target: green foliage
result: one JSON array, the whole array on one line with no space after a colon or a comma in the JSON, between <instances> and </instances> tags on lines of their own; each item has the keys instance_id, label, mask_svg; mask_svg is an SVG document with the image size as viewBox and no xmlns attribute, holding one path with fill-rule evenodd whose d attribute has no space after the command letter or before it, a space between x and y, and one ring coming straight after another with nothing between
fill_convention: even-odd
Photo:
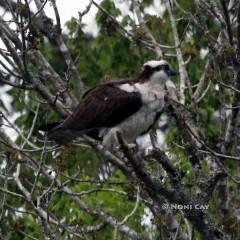
<instances>
[{"instance_id":1,"label":"green foliage","mask_svg":"<svg viewBox=\"0 0 240 240\"><path fill-rule=\"evenodd\" d=\"M121 19L121 25L129 28L133 34L132 42L120 33L117 25L112 19L101 11L97 13L96 20L99 30L97 37L85 32L83 23L79 26L78 20L73 18L67 23L68 33L66 42L86 88L92 87L99 83L114 78L127 77L137 75L143 61L156 58L154 53L144 48L139 44L139 40L147 38L142 28L134 24L130 16L121 16L121 11L113 1L105 0L101 2L101 6L112 15L114 19ZM40 151L32 152L29 155L38 161L42 161L55 170L62 182L69 181L68 187L74 191L79 193L93 189L97 191L83 195L80 198L92 208L106 211L109 215L113 215L120 221L131 212L135 204L134 189L135 183L127 182L123 174L117 169L105 184L100 183L99 168L103 164L92 149L72 145L68 145L54 152L50 152L42 156ZM14 124L23 131L24 136L27 136L32 125L36 110L39 106L38 120L36 128L43 123L61 121L60 117L52 111L52 107L45 103L32 91L23 91L13 87L9 92L13 99L12 106L14 112L21 113ZM196 115L190 107L191 115L201 128L207 140L214 145L215 139L221 135L221 123L216 115L220 105L219 94L228 104L232 97L227 91L219 92L215 90L216 78L212 69L208 72L207 81L212 82L206 95L197 106L198 114ZM200 55L200 51L207 48L207 41L199 30L194 27L187 19L183 18L180 10L175 9L174 13L179 20L177 24L179 35L182 41L181 48L185 59L191 56L191 62L187 68L192 87L198 83L206 61ZM60 191L50 196L49 210L53 211L57 217L74 226L78 225L82 227L89 225L97 225L100 220L82 211L74 201L69 202L69 197ZM169 127L166 137L166 151L172 156L172 162L183 174L183 184L191 189L194 176L189 158L183 146L182 137L175 123ZM16 217L13 209L9 209L2 228L7 239L27 239L20 231L29 232L37 239L43 238L39 225L34 216L23 212L22 217ZM165 10L163 17L144 14L144 19L146 23L156 40L162 44L174 46L174 42L169 17ZM38 41L34 43L34 48L38 48L60 76L67 82L65 77L68 72L67 66L60 52L48 42ZM147 234L147 230L143 229L141 222L146 205L142 203L127 224L136 231ZM113 239L113 229L107 226L94 233L88 234L89 239ZM21 169L23 183L30 188L34 181L36 173L26 166ZM49 186L50 182L41 173L33 195L37 196ZM22 207L30 212L30 206L24 204L21 199L7 196L5 201L17 208ZM43 137L35 128L31 140L39 148L43 146ZM0 145L0 151L9 156L14 166L17 152L11 151L4 146ZM192 1L180 0L179 3L186 11L193 12L194 8ZM218 57L220 61L234 50L226 44ZM210 202L211 215L216 219L219 213L215 211L217 204L214 197ZM76 82L70 75L69 85L76 97L79 93ZM212 22L205 21L215 37L218 32L218 26ZM155 166L155 161L147 164L147 170L156 176L158 170ZM226 164L229 171L234 174L238 174L235 163L231 161ZM143 0L141 7L143 9L151 5L153 0ZM18 187L10 182L8 188L14 192L18 192ZM119 192L124 191L126 195L103 191L109 188ZM223 81L229 84L230 80L227 73L222 70L224 77ZM152 222L157 223L162 222L162 217L160 213ZM207 174L210 170L209 165L202 163L203 169ZM63 239L68 234L64 232L58 235L58 239ZM176 61L173 57L170 61L173 66L177 67ZM69 179L77 174L78 181L72 181ZM44 84L48 86L48 79L42 79ZM16 142L22 144L23 140L19 137ZM0 178L0 186L5 185L4 181ZM187 104L191 103L191 98L187 96ZM240 191L232 184L233 191ZM113 184L107 182L120 182L123 184ZM118 239L127 239L120 234ZM197 232L194 239L200 239ZM2 103L0 99L0 107L3 108ZM178 78L175 83L178 87ZM29 148L27 144L25 149Z\"/></svg>"}]
</instances>

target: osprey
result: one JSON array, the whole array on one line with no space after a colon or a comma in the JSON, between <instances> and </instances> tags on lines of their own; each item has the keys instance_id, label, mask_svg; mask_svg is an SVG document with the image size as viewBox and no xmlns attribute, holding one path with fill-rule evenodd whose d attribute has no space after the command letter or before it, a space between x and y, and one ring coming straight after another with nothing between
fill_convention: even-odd
<instances>
[{"instance_id":1,"label":"osprey","mask_svg":"<svg viewBox=\"0 0 240 240\"><path fill-rule=\"evenodd\" d=\"M111 148L118 145L116 134L117 131L120 132L127 142L131 143L135 141L137 137L147 132L155 123L164 107L164 96L165 84L170 76L176 76L175 72L165 60L152 60L143 64L142 71L137 79L112 81L101 84L89 90L84 94L82 99L72 114L61 123L52 123L40 127L39 130L46 131L49 139L54 140L59 144L63 145L84 134L85 134L97 140L101 140L104 146Z\"/></svg>"}]
</instances>

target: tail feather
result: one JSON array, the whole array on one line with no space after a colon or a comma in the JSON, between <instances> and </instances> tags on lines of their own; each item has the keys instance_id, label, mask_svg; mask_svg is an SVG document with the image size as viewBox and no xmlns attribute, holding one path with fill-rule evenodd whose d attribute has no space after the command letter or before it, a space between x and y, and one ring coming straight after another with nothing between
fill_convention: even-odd
<instances>
[{"instance_id":1,"label":"tail feather","mask_svg":"<svg viewBox=\"0 0 240 240\"><path fill-rule=\"evenodd\" d=\"M99 137L99 129L80 130L74 129L70 129L63 126L62 127L62 122L57 122L53 123L50 123L39 127L38 130L41 131L47 132L47 135L48 139L53 140L58 144L63 145L67 144L74 140L76 138L80 136L84 133L85 134L96 140L100 140L103 139Z\"/></svg>"},{"instance_id":2,"label":"tail feather","mask_svg":"<svg viewBox=\"0 0 240 240\"><path fill-rule=\"evenodd\" d=\"M68 129L64 127L61 126L61 122L59 123L50 123L39 127L38 130L42 131L47 132L47 135L48 139L53 140L57 143L61 145L64 145L69 143L73 140L80 135L79 132L79 131Z\"/></svg>"},{"instance_id":3,"label":"tail feather","mask_svg":"<svg viewBox=\"0 0 240 240\"><path fill-rule=\"evenodd\" d=\"M76 138L80 136L80 131L73 130L64 128L63 127L59 127L57 128L52 130L47 133L49 139L53 140L58 143L58 144L63 145L67 144L74 140Z\"/></svg>"},{"instance_id":4,"label":"tail feather","mask_svg":"<svg viewBox=\"0 0 240 240\"><path fill-rule=\"evenodd\" d=\"M42 125L39 127L38 128L39 131L42 131L47 132L53 129L61 124L63 122L53 122L55 123L50 123L43 125Z\"/></svg>"}]
</instances>

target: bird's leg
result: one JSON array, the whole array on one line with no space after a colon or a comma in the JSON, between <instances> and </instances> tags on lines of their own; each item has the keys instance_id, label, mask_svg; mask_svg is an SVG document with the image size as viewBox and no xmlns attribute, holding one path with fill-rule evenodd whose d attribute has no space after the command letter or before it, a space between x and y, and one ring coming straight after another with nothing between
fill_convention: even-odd
<instances>
[{"instance_id":1,"label":"bird's leg","mask_svg":"<svg viewBox=\"0 0 240 240\"><path fill-rule=\"evenodd\" d=\"M143 166L144 164L144 160L146 155L145 150L146 149L141 148L139 144L138 144L136 140L135 145L135 153L137 157L140 161L139 165Z\"/></svg>"}]
</instances>

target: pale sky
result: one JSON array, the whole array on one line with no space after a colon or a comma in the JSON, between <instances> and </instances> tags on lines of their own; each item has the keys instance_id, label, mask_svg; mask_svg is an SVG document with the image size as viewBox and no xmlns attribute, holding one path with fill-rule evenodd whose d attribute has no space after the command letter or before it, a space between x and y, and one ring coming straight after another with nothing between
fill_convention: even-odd
<instances>
[{"instance_id":1,"label":"pale sky","mask_svg":"<svg viewBox=\"0 0 240 240\"><path fill-rule=\"evenodd\" d=\"M67 28L63 26L65 25L64 24L73 17L78 18L78 12L83 12L86 8L90 1L88 0L56 0L56 2L61 20L63 30ZM93 5L92 4L90 11L82 18L82 22L86 24L87 25L85 29L87 31L95 33L97 32L97 28L95 22L95 16L97 12L97 8ZM45 9L46 15L54 19L54 13L50 3L48 2L45 7ZM102 0L98 0L95 2L100 3L101 1Z\"/></svg>"},{"instance_id":2,"label":"pale sky","mask_svg":"<svg viewBox=\"0 0 240 240\"><path fill-rule=\"evenodd\" d=\"M56 0L56 2L61 20L63 30L67 28L64 28L64 23L69 20L73 17L78 18L78 12L82 12L87 8L85 7L89 4L90 0ZM92 5L90 11L82 18L82 22L86 24L86 26L84 30L88 32L92 32L95 35L97 32L97 27L95 21L95 16L98 10L97 9L94 5ZM145 9L145 12L152 15L162 15L164 9L159 0L155 0L151 6ZM127 1L116 0L112 0L115 4L121 11L123 15L131 14L133 13L129 13L127 5L129 5ZM48 2L45 8L46 15L54 19L54 14L53 9L50 4ZM100 4L102 0L96 0L96 3Z\"/></svg>"}]
</instances>

